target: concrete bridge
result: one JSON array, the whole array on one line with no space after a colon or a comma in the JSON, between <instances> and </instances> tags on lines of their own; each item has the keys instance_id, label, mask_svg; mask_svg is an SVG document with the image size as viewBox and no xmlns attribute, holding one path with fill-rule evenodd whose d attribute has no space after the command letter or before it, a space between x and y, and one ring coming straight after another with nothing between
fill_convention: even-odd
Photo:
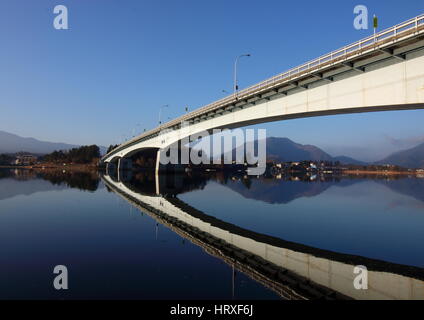
<instances>
[{"instance_id":1,"label":"concrete bridge","mask_svg":"<svg viewBox=\"0 0 424 320\"><path fill-rule=\"evenodd\" d=\"M157 152L156 161L156 171L159 171L159 150L178 142L185 138L201 132L227 128L231 129L255 124L299 118L327 115L396 110L417 109L424 109L424 14L311 61L225 98L198 109L158 127L122 144L104 156L101 160L107 164L114 161L118 161L118 168L122 169L126 164L125 160L136 153L148 150Z\"/></svg>"},{"instance_id":2,"label":"concrete bridge","mask_svg":"<svg viewBox=\"0 0 424 320\"><path fill-rule=\"evenodd\" d=\"M289 242L281 239L257 233L217 219L186 204L177 198L160 196L170 187L169 179L165 185L161 187L161 179L170 177L155 175L155 187L150 192L142 193L136 190L128 183L114 179L107 175L102 177L104 184L131 204L180 235L205 249L207 253L214 255L243 273L273 290L286 299L344 299L349 298L365 300L370 299L410 300L415 299L424 300L424 273L422 268L400 265L364 257L337 253ZM356 290L353 284L355 276L354 267L360 265L368 266L368 290ZM175 185L176 189L182 186L175 175Z\"/></svg>"}]
</instances>

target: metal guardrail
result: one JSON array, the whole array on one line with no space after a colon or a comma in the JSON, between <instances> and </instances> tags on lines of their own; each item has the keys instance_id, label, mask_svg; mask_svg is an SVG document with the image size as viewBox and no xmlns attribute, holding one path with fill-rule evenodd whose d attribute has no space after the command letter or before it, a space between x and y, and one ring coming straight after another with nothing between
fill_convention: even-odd
<instances>
[{"instance_id":1,"label":"metal guardrail","mask_svg":"<svg viewBox=\"0 0 424 320\"><path fill-rule=\"evenodd\" d=\"M200 115L219 109L227 105L238 101L272 88L293 80L300 76L314 72L324 67L330 66L337 62L344 61L351 58L379 48L379 46L388 42L392 41L391 43L403 40L402 36L413 30L417 31L422 25L424 28L424 14L421 15L389 28L354 43L310 61L261 82L238 92L237 96L233 94L175 119L145 133L127 142L122 144L107 154L103 158L122 149L127 146L136 142L144 138L155 134L164 129L169 128Z\"/></svg>"}]
</instances>

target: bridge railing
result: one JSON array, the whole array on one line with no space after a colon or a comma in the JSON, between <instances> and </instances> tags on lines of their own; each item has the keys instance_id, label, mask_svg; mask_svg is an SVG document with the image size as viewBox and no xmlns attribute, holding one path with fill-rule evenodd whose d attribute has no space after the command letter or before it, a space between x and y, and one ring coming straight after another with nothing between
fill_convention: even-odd
<instances>
[{"instance_id":1,"label":"bridge railing","mask_svg":"<svg viewBox=\"0 0 424 320\"><path fill-rule=\"evenodd\" d=\"M363 54L366 49L372 49L376 46L384 44L386 39L393 40L397 40L407 32L418 28L419 26L424 25L424 15L420 15L407 21L390 28L384 30L380 32L337 50L310 61L300 66L291 69L285 72L254 85L238 92L237 97L240 99L257 91L275 84L279 84L283 81L296 77L300 74L314 71L320 67L325 66L332 63L337 62L343 58L351 58L354 53L359 54ZM223 102L223 99L198 110L200 112L204 112L212 109L214 106Z\"/></svg>"},{"instance_id":2,"label":"bridge railing","mask_svg":"<svg viewBox=\"0 0 424 320\"><path fill-rule=\"evenodd\" d=\"M415 33L424 28L424 14L416 17L367 37L352 44L346 46L296 67L242 90L237 93L200 108L185 115L166 123L159 128L153 129L121 145L109 153L114 153L119 149L136 142L143 138L150 136L159 132L163 129L172 127L183 122L203 114L217 110L227 105L252 96L266 90L271 89L287 82L293 81L301 76L315 72L323 68L354 58L354 57L379 48L383 45L401 40L405 37Z\"/></svg>"},{"instance_id":3,"label":"bridge railing","mask_svg":"<svg viewBox=\"0 0 424 320\"><path fill-rule=\"evenodd\" d=\"M398 40L402 37L409 31L418 30L419 26L424 26L424 14L397 25L384 30L354 43L346 46L296 67L278 75L263 81L257 84L242 90L237 93L237 98L242 99L247 96L249 96L273 85L279 85L283 82L297 77L302 74L317 70L324 66L330 65L341 60L346 60L356 55L362 54L369 50L373 50L374 48L386 43L391 40ZM163 127L170 127L186 119L191 118L204 113L212 111L222 106L235 101L235 94L198 109L186 115L166 123Z\"/></svg>"}]
</instances>

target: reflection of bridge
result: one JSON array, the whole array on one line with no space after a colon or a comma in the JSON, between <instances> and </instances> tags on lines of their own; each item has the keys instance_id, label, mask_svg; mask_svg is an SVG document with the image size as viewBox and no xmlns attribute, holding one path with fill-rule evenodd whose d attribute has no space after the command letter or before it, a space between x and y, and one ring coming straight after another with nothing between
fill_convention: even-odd
<instances>
[{"instance_id":1,"label":"reflection of bridge","mask_svg":"<svg viewBox=\"0 0 424 320\"><path fill-rule=\"evenodd\" d=\"M103 157L105 164L117 160L119 169L125 164L120 161L140 151L155 150L166 147L187 137L208 130L223 128L232 128L261 123L297 118L350 113L424 108L424 33L424 14L415 18L314 60L239 92L236 96L230 96L187 114L124 143ZM156 155L156 169L159 170L159 153ZM171 131L160 134L163 129ZM189 127L182 126L182 123L188 123Z\"/></svg>"},{"instance_id":2,"label":"reflection of bridge","mask_svg":"<svg viewBox=\"0 0 424 320\"><path fill-rule=\"evenodd\" d=\"M424 273L422 268L399 265L377 260L331 252L293 243L244 229L217 219L195 209L176 198L167 198L151 193L143 194L136 192L126 183L114 180L109 176L102 176L105 184L133 205L138 207L158 221L194 243L203 247L207 252L216 256L278 293L283 297L292 299L313 298L343 298L350 297L356 299L424 299ZM364 265L368 267L369 290L364 291L355 290L353 286L354 275L353 268L358 265ZM162 188L156 175L156 193L160 194Z\"/></svg>"}]
</instances>

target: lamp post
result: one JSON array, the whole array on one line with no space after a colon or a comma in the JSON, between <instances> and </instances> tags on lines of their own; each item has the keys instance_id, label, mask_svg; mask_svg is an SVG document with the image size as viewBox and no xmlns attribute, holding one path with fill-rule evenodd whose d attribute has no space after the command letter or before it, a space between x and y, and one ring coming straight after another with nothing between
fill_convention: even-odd
<instances>
[{"instance_id":1,"label":"lamp post","mask_svg":"<svg viewBox=\"0 0 424 320\"><path fill-rule=\"evenodd\" d=\"M376 33L378 26L378 19L376 15L374 15L373 18L374 35L374 42L378 42L376 40Z\"/></svg>"},{"instance_id":2,"label":"lamp post","mask_svg":"<svg viewBox=\"0 0 424 320\"><path fill-rule=\"evenodd\" d=\"M249 57L252 55L248 54L243 54L241 55L240 55L236 58L234 66L234 96L237 100L238 89L238 85L237 72L238 62L240 58L245 57Z\"/></svg>"},{"instance_id":3,"label":"lamp post","mask_svg":"<svg viewBox=\"0 0 424 320\"><path fill-rule=\"evenodd\" d=\"M168 105L164 105L160 107L159 114L159 125L160 127L162 123L161 119L162 113L163 108L166 108L170 106Z\"/></svg>"},{"instance_id":4,"label":"lamp post","mask_svg":"<svg viewBox=\"0 0 424 320\"><path fill-rule=\"evenodd\" d=\"M138 127L142 124L139 123L137 124L136 125L132 130L132 137L134 138L136 136L136 132L138 132Z\"/></svg>"},{"instance_id":5,"label":"lamp post","mask_svg":"<svg viewBox=\"0 0 424 320\"><path fill-rule=\"evenodd\" d=\"M138 123L136 126L136 130L138 133L141 128L141 123Z\"/></svg>"}]
</instances>

